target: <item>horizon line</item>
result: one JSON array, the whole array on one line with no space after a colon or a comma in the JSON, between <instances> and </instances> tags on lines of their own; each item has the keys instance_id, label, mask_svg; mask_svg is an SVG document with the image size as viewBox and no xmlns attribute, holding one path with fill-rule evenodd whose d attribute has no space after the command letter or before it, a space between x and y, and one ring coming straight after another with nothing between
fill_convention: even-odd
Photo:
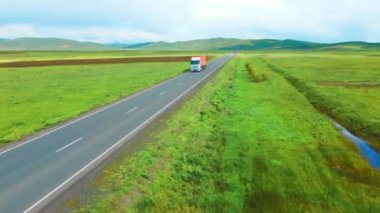
<instances>
[{"instance_id":1,"label":"horizon line","mask_svg":"<svg viewBox=\"0 0 380 213\"><path fill-rule=\"evenodd\" d=\"M185 42L202 40L221 39L227 39L248 40L271 40L284 41L289 40L293 41L306 42L318 44L332 44L347 43L356 42L372 44L380 44L380 40L379 42L371 42L363 40L346 40L334 42L318 42L307 40L299 40L291 38L282 39L268 38L248 38L226 37L218 37L200 38L183 40L169 41L162 40L156 41L143 41L139 42L117 41L103 42L99 42L92 40L88 40L76 39L60 37L52 37L28 36L26 37L16 37L14 38L0 37L0 39L7 40L28 39L55 39L68 40L78 42L87 42L101 44L113 44L117 43L124 44L135 44L152 43L163 42L168 43Z\"/></svg>"}]
</instances>

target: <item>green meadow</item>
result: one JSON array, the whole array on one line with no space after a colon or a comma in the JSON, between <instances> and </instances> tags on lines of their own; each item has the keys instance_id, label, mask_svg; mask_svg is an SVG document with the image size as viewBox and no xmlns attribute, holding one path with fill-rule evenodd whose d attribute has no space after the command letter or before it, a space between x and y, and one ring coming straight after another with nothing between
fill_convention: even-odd
<instances>
[{"instance_id":1,"label":"green meadow","mask_svg":"<svg viewBox=\"0 0 380 213\"><path fill-rule=\"evenodd\" d=\"M168 63L157 62L153 63L111 64L91 65L59 66L20 68L0 68L0 145L6 143L19 139L27 135L74 117L95 108L120 99L149 86L177 75L188 69L188 63L184 62L178 62Z\"/></svg>"},{"instance_id":2,"label":"green meadow","mask_svg":"<svg viewBox=\"0 0 380 213\"><path fill-rule=\"evenodd\" d=\"M283 76L308 98L311 103L319 110L336 120L355 134L360 136L368 140L375 149L380 150L380 55L378 52L360 53L315 53L303 55L289 53L287 54L257 55L272 68Z\"/></svg>"},{"instance_id":3,"label":"green meadow","mask_svg":"<svg viewBox=\"0 0 380 213\"><path fill-rule=\"evenodd\" d=\"M140 139L149 142L143 150L130 156L129 154L108 166L102 174L87 187L96 189L98 195L88 201L85 194L66 201L65 209L80 212L285 212L377 212L380 208L380 176L359 153L355 145L345 138L314 105L313 98L301 87L295 87L294 80L288 76L304 77L302 85L312 84L317 81L332 81L327 75L317 74L312 72L319 63L332 65L326 72L333 72L334 66L338 76L351 76L344 73L345 68L336 68L338 62L353 63L338 56L331 58L319 53L290 54L277 53L240 54L230 62L198 92L180 106L157 131L154 135L148 135ZM376 71L369 71L366 77L350 77L354 80L369 81L368 76L377 76ZM378 67L377 62L367 58L368 70ZM345 55L359 61L365 58L349 54ZM369 104L376 108L376 100L368 98ZM329 86L316 86L323 91ZM302 65L298 70L292 62ZM350 100L354 104L360 97ZM250 64L251 70L247 70L247 64Z\"/></svg>"}]
</instances>

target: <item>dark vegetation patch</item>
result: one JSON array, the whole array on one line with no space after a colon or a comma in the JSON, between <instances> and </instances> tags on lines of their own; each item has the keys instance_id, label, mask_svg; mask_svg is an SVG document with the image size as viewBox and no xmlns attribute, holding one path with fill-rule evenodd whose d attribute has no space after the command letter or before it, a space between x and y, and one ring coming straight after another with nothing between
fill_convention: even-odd
<instances>
[{"instance_id":1,"label":"dark vegetation patch","mask_svg":"<svg viewBox=\"0 0 380 213\"><path fill-rule=\"evenodd\" d=\"M352 81L354 82L340 81L318 81L318 85L323 86L337 86L351 88L362 88L369 87L367 88L376 87L380 87L380 83L374 82L360 82Z\"/></svg>"}]
</instances>

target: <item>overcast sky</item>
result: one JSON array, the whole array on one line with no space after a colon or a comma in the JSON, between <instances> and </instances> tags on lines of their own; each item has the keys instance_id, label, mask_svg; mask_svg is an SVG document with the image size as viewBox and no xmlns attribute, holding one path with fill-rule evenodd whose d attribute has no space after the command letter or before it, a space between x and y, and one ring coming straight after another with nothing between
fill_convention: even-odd
<instances>
[{"instance_id":1,"label":"overcast sky","mask_svg":"<svg viewBox=\"0 0 380 213\"><path fill-rule=\"evenodd\" d=\"M160 40L172 41L216 37L251 38L255 39L268 38L283 39L287 38L320 42L333 42L359 40L374 42L380 42L380 0L316 0L312 1L298 0L193 0L189 1L175 0L32 0L0 0L1 9L0 16L0 37L5 38L30 37L56 37L73 39L85 41L108 42L133 42L156 41Z\"/></svg>"}]
</instances>

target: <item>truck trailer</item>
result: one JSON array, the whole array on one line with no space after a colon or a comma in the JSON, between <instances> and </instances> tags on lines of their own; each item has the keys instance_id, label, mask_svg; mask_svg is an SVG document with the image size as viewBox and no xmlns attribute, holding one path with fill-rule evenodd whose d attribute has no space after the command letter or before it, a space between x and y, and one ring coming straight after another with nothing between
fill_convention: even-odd
<instances>
[{"instance_id":1,"label":"truck trailer","mask_svg":"<svg viewBox=\"0 0 380 213\"><path fill-rule=\"evenodd\" d=\"M190 67L190 72L199 72L205 69L207 64L207 60L206 56L193 56L192 58L191 56Z\"/></svg>"}]
</instances>

